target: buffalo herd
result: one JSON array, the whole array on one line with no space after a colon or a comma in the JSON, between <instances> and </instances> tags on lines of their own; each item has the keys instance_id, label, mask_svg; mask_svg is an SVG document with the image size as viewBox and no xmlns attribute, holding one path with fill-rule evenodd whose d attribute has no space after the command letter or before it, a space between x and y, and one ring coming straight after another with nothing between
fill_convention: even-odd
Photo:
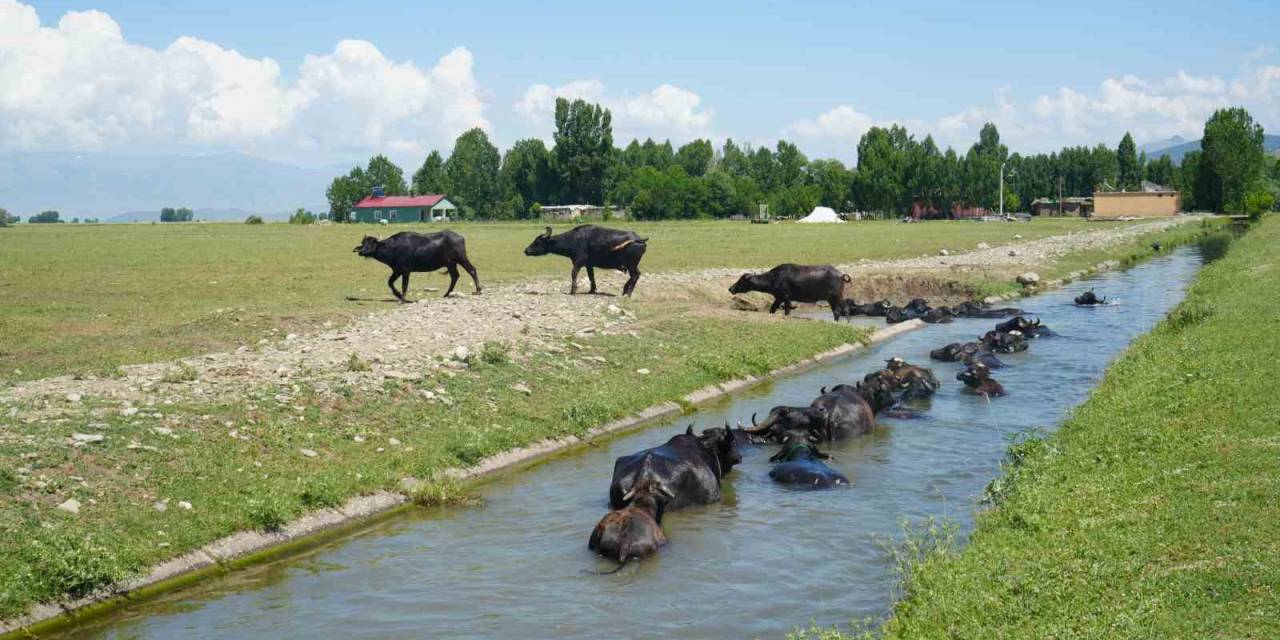
<instances>
[{"instance_id":1,"label":"buffalo herd","mask_svg":"<svg viewBox=\"0 0 1280 640\"><path fill-rule=\"evenodd\" d=\"M922 416L941 384L931 369L896 357L885 360L885 366L864 376L861 381L824 386L807 406L780 405L773 407L763 419L752 413L750 425L716 427L697 432L692 425L662 445L617 458L609 490L610 509L592 532L588 548L622 565L654 554L669 541L661 528L661 516L667 510L704 505L720 501L723 478L742 462L741 448L778 444L768 475L774 482L803 489L829 489L850 484L847 477L827 463L833 458L819 447L825 444L862 436L874 430L877 417L908 419ZM1058 335L1047 326L1018 312L975 305L969 308L979 317L1004 316L1015 313L972 342L949 344L931 352L930 359L963 364L964 368L954 378L963 384L961 392L990 400L1005 395L1003 386L991 376L991 370L1005 365L995 356L1028 350L1030 341ZM784 281L787 273L801 273L803 281L820 281L827 277L817 270L775 269L770 277L752 281L757 289L776 294L778 308L797 298L788 285L767 284ZM914 312L929 308L923 300L906 305Z\"/></svg>"},{"instance_id":2,"label":"buffalo herd","mask_svg":"<svg viewBox=\"0 0 1280 640\"><path fill-rule=\"evenodd\" d=\"M941 384L931 369L891 357L884 367L865 375L861 381L824 386L807 406L775 405L761 422L752 413L750 426L716 427L696 432L693 425L661 445L617 458L608 492L610 509L590 535L589 549L620 564L652 555L669 542L660 525L665 511L719 503L723 479L742 461L741 448L769 444L779 445L769 475L775 482L812 490L848 485L847 477L826 463L832 458L818 446L867 434L875 428L877 415L908 419L921 416ZM761 292L774 297L770 312L790 315L795 303L827 302L835 320L860 316L883 317L889 324L915 319L930 323L947 323L956 318L1001 319L992 329L970 342L948 344L931 351L929 359L962 364L965 368L955 376L967 393L989 399L1005 395L1005 389L990 373L1005 366L998 356L1027 350L1031 340L1057 335L1037 319L1028 319L1020 309L969 301L952 306L933 307L919 297L899 307L886 300L862 303L845 296L851 277L828 265L783 264L763 273L744 273L729 289L730 293ZM560 255L572 260L570 295L577 293L577 275L585 267L592 294L597 292L595 268L615 269L629 275L621 294L630 297L640 276L638 265L647 248L647 239L630 232L583 224L556 236L549 227L524 250L525 256ZM393 271L387 283L398 300L405 303L410 273L445 269L451 278L446 297L456 288L459 266L472 277L477 295L482 288L461 236L449 230L427 234L400 232L382 241L369 235L353 251L386 264ZM1074 299L1078 306L1107 304L1091 290Z\"/></svg>"},{"instance_id":3,"label":"buffalo herd","mask_svg":"<svg viewBox=\"0 0 1280 640\"><path fill-rule=\"evenodd\" d=\"M467 257L465 239L461 235L449 230L432 233L400 232L383 240L367 235L353 251L363 257L372 258L388 266L393 271L387 284L399 302L407 302L409 274L413 272L430 272L445 269L451 277L450 285L443 297L448 297L453 291L459 276L457 268L461 266L472 278L477 296L482 291L476 270ZM595 268L614 269L629 275L621 295L631 297L640 276L639 263L647 248L647 240L632 232L604 228L594 225L580 225L565 233L554 235L550 226L524 250L526 256L560 255L569 258L572 264L570 294L576 294L578 273L585 267L590 285L589 293L596 294ZM393 284L398 277L401 281L400 291Z\"/></svg>"}]
</instances>

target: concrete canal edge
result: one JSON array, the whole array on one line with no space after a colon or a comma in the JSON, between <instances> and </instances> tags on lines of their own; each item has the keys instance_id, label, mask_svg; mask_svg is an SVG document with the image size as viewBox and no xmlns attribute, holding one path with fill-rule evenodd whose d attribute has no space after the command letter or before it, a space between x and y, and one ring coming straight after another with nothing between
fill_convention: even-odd
<instances>
[{"instance_id":1,"label":"concrete canal edge","mask_svg":"<svg viewBox=\"0 0 1280 640\"><path fill-rule=\"evenodd\" d=\"M306 550L385 520L412 506L408 494L420 483L415 478L405 478L400 482L404 492L382 491L348 500L342 507L313 511L275 532L243 531L226 536L201 548L152 566L144 575L103 592L70 601L35 605L26 615L0 622L0 640L54 631L107 613L114 609L161 595L211 576L284 557ZM548 440L492 456L473 466L448 470L444 473L456 479L472 481L532 463L585 442L630 431L685 411L687 407L701 405L772 380L793 375L859 352L868 347L926 325L918 319L877 329L863 342L845 344L759 376L750 376L709 385L680 397L681 402L670 401L654 405L629 416L598 426L581 435Z\"/></svg>"}]
</instances>

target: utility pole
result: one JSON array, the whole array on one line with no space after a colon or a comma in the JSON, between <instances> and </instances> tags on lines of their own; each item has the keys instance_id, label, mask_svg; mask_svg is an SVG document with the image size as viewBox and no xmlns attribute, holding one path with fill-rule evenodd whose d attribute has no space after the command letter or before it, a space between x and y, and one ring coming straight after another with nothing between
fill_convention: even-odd
<instances>
[{"instance_id":1,"label":"utility pole","mask_svg":"<svg viewBox=\"0 0 1280 640\"><path fill-rule=\"evenodd\" d=\"M1058 216L1060 217L1064 216L1064 208L1062 192L1063 184L1063 178L1060 174L1057 179L1058 195L1057 199L1059 212Z\"/></svg>"},{"instance_id":2,"label":"utility pole","mask_svg":"<svg viewBox=\"0 0 1280 640\"><path fill-rule=\"evenodd\" d=\"M1002 162L1000 167L999 186L999 212L1001 217L1004 217L1004 199L1003 195L1004 173L1006 162Z\"/></svg>"}]
</instances>

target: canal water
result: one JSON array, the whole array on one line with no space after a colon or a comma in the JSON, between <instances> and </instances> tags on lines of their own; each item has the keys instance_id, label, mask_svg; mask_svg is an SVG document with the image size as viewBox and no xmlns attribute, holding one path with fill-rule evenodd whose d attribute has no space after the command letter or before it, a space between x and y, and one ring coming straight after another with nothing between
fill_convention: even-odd
<instances>
[{"instance_id":1,"label":"canal water","mask_svg":"<svg viewBox=\"0 0 1280 640\"><path fill-rule=\"evenodd\" d=\"M996 475L1010 437L1035 427L1052 430L1095 387L1108 364L1136 337L1148 331L1179 301L1202 261L1197 248L1182 248L1126 271L1109 272L1020 303L1062 336L1033 341L1028 352L1002 357L1010 366L995 373L1010 395L990 401L960 393L956 364L928 363L928 351L949 342L973 340L997 321L968 320L916 330L862 353L736 396L682 418L553 459L482 486L484 506L412 513L292 559L233 573L123 610L63 634L68 638L350 638L457 637L586 638L611 637L726 638L781 637L798 626L844 624L851 620L887 614L897 578L885 543L900 536L903 522L948 517L968 532L985 485ZM832 445L836 466L850 478L850 486L828 491L791 490L774 484L768 475L772 445L745 450L743 463L727 477L724 503L669 513L662 524L672 542L658 556L604 577L593 573L611 567L586 550L590 530L607 509L607 490L615 457L661 443L693 421L700 428L744 420L777 404L808 404L822 385L856 381L894 355L933 368L944 384L925 420L884 420L872 435ZM1075 308L1072 298L1091 286L1116 304L1095 308Z\"/></svg>"}]
</instances>

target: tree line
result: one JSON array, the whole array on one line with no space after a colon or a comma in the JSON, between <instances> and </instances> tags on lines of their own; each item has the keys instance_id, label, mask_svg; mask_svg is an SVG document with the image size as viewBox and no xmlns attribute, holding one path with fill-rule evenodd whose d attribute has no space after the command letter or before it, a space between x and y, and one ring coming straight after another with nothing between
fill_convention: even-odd
<instances>
[{"instance_id":1,"label":"tree line","mask_svg":"<svg viewBox=\"0 0 1280 640\"><path fill-rule=\"evenodd\" d=\"M1128 132L1114 149L1105 145L1067 147L1053 153L1024 155L1009 152L994 124L983 125L977 141L964 153L940 149L930 135L918 140L903 126L873 127L860 138L855 167L832 159L809 159L792 143L781 139L773 148L727 141L718 149L708 140L695 140L676 148L669 141L633 140L620 149L614 145L610 111L596 104L560 98L556 100L553 145L536 138L518 140L503 154L479 127L460 134L448 158L433 149L411 177L382 154L334 179L326 193L334 222L349 221L353 205L381 185L386 195L447 193L465 218L522 219L538 217L541 204L602 204L627 210L636 219L720 218L740 214L751 215L762 202L776 215L801 216L820 204L841 211L862 211L885 216L906 214L912 210L945 211L957 205L995 209L1000 201L1000 178L1003 165L1005 210L1024 210L1035 198L1089 196L1095 191L1138 190L1145 179L1180 190L1185 209L1230 212L1273 208L1280 193L1280 161L1263 153L1263 130L1243 108L1219 109L1205 124L1202 151L1188 153L1177 166L1167 155L1152 160L1139 153Z\"/></svg>"}]
</instances>

